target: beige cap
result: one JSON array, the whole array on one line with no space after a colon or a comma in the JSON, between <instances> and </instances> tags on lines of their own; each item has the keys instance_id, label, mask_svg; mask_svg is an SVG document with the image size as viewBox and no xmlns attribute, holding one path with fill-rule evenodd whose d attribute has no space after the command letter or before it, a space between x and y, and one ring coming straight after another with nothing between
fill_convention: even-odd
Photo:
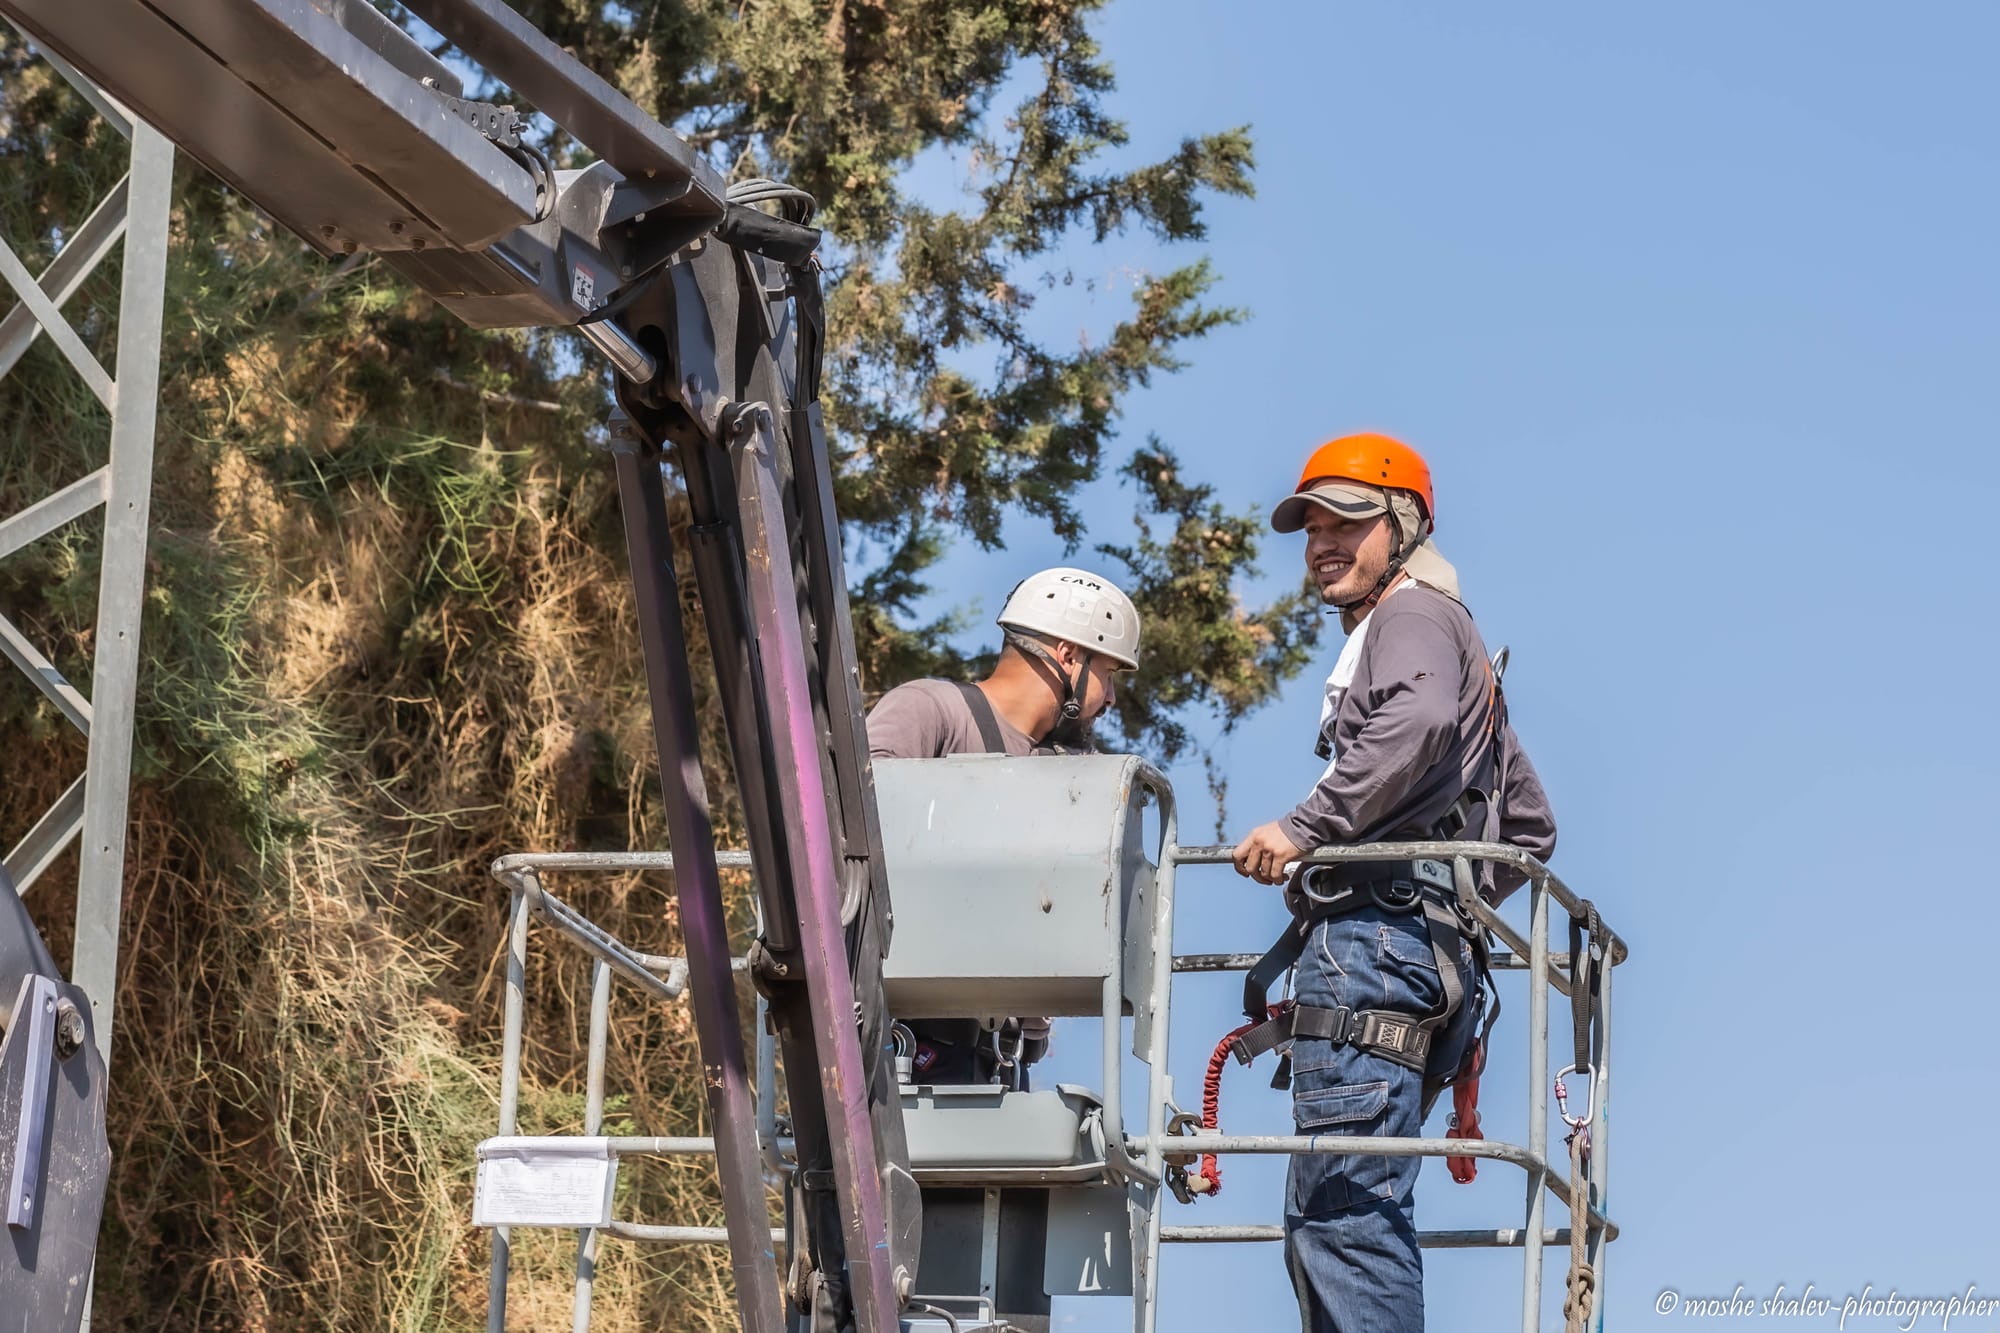
<instances>
[{"instance_id":1,"label":"beige cap","mask_svg":"<svg viewBox=\"0 0 2000 1333\"><path fill-rule=\"evenodd\" d=\"M1310 489L1288 497L1276 506L1270 520L1272 528L1279 533L1292 533L1302 530L1311 507L1318 506L1344 519L1361 519L1388 511L1387 497L1382 489L1368 484L1342 480L1326 480L1316 484Z\"/></svg>"},{"instance_id":2,"label":"beige cap","mask_svg":"<svg viewBox=\"0 0 2000 1333\"><path fill-rule=\"evenodd\" d=\"M1456 600L1462 600L1456 570L1441 554L1433 541L1426 539L1408 558L1403 567L1404 571L1413 581L1423 584Z\"/></svg>"}]
</instances>

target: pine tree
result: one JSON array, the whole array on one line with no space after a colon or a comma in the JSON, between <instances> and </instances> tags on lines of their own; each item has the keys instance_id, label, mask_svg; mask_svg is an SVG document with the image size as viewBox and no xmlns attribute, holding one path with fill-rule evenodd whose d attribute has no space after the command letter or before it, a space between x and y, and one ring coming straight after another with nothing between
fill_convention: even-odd
<instances>
[{"instance_id":1,"label":"pine tree","mask_svg":"<svg viewBox=\"0 0 2000 1333\"><path fill-rule=\"evenodd\" d=\"M367 258L328 264L185 160L177 183L113 1108L115 1171L99 1265L98 1328L473 1328L483 1307L483 1236L467 1226L471 1145L491 1129L501 911L482 865L502 851L662 843L613 488L591 444L606 401L603 374L569 334L468 331ZM1319 622L1303 594L1245 607L1235 587L1253 567L1261 523L1184 478L1169 440L1121 452L1116 430L1127 394L1181 365L1200 336L1242 316L1207 302L1215 274L1200 255L1138 283L1130 309L1080 349L1037 340L1030 311L1073 247L1133 235L1198 247L1205 200L1251 193L1252 142L1241 128L1203 135L1137 170L1102 165L1128 134L1103 108L1113 78L1078 0L690 0L674 6L565 3L522 3L529 18L737 177L768 173L813 192L827 233L828 419L849 546L875 554L850 574L867 685L978 668L914 612L931 566L958 539L999 550L1015 524L1042 524L1129 585L1146 618L1146 660L1121 713L1131 743L1171 759L1263 703L1303 664ZM0 49L0 232L36 268L122 168L122 145L9 33ZM18 506L101 462L102 412L43 341L0 386L0 505ZM612 1130L686 1131L699 1106L687 1015L630 1003L615 1014ZM629 1248L606 1253L596 1326L700 1327L730 1322L719 1255ZM67 530L0 564L0 604L84 680L95 569L89 532ZM576 959L536 951L524 1132L575 1130L581 1105ZM11 779L0 792L0 837L10 843L81 766L81 746L31 689L0 682ZM635 879L564 884L565 896L642 948L676 952L669 885ZM719 1222L698 1171L667 1165L627 1170L624 1215ZM970 167L968 194L951 209L911 198L903 173L920 154L944 148ZM525 1241L526 1300L567 1312L561 1252ZM71 302L78 328L108 357L115 266ZM63 957L73 859L46 876L33 904ZM1081 513L1078 495L1109 471L1131 486L1136 523ZM728 773L711 707L709 774Z\"/></svg>"}]
</instances>

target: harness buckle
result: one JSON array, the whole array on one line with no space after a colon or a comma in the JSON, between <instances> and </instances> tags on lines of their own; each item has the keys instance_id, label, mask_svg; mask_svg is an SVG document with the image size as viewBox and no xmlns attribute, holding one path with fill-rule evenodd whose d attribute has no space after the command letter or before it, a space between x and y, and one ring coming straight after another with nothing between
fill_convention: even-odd
<instances>
[{"instance_id":1,"label":"harness buckle","mask_svg":"<svg viewBox=\"0 0 2000 1333\"><path fill-rule=\"evenodd\" d=\"M1427 1064L1432 1035L1409 1017L1378 1010L1361 1011L1349 1042L1421 1073Z\"/></svg>"},{"instance_id":2,"label":"harness buckle","mask_svg":"<svg viewBox=\"0 0 2000 1333\"><path fill-rule=\"evenodd\" d=\"M1372 882L1368 887L1370 895L1377 907L1390 912L1406 912L1415 908L1422 899L1422 888L1411 880L1403 879Z\"/></svg>"},{"instance_id":3,"label":"harness buckle","mask_svg":"<svg viewBox=\"0 0 2000 1333\"><path fill-rule=\"evenodd\" d=\"M1429 880L1426 875L1437 863L1419 861L1395 864L1406 867L1408 873L1380 878L1361 878L1361 866L1340 866L1324 865L1308 867L1299 877L1299 891L1318 910L1308 914L1302 928L1319 919L1357 909L1371 902L1382 910L1401 913L1414 910L1420 905Z\"/></svg>"},{"instance_id":4,"label":"harness buckle","mask_svg":"<svg viewBox=\"0 0 2000 1333\"><path fill-rule=\"evenodd\" d=\"M1292 1030L1295 1037L1310 1037L1326 1039L1338 1045L1348 1041L1355 1028L1355 1012L1345 1007L1326 1008L1315 1006L1297 1006L1292 1015Z\"/></svg>"}]
</instances>

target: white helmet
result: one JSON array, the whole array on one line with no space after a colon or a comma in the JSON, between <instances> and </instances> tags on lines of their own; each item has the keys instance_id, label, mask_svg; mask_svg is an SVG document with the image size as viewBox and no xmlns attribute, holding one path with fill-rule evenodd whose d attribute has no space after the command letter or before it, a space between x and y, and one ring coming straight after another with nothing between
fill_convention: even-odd
<instances>
[{"instance_id":1,"label":"white helmet","mask_svg":"<svg viewBox=\"0 0 2000 1333\"><path fill-rule=\"evenodd\" d=\"M1140 637L1139 615L1130 599L1107 579L1080 569L1061 567L1034 573L1016 586L997 620L1001 626L1068 642L1116 661L1127 668L1137 668Z\"/></svg>"}]
</instances>

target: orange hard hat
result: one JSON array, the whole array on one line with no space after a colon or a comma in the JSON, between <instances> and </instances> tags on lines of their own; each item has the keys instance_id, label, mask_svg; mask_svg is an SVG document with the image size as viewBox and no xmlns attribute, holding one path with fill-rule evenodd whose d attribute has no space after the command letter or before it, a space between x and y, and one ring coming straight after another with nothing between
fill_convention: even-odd
<instances>
[{"instance_id":1,"label":"orange hard hat","mask_svg":"<svg viewBox=\"0 0 2000 1333\"><path fill-rule=\"evenodd\" d=\"M1425 460L1415 449L1391 437L1374 433L1360 433L1333 439L1316 449L1305 464L1295 493L1305 492L1320 480L1349 480L1389 489L1403 489L1416 493L1423 503L1426 515L1434 524L1436 517L1430 470Z\"/></svg>"}]
</instances>

